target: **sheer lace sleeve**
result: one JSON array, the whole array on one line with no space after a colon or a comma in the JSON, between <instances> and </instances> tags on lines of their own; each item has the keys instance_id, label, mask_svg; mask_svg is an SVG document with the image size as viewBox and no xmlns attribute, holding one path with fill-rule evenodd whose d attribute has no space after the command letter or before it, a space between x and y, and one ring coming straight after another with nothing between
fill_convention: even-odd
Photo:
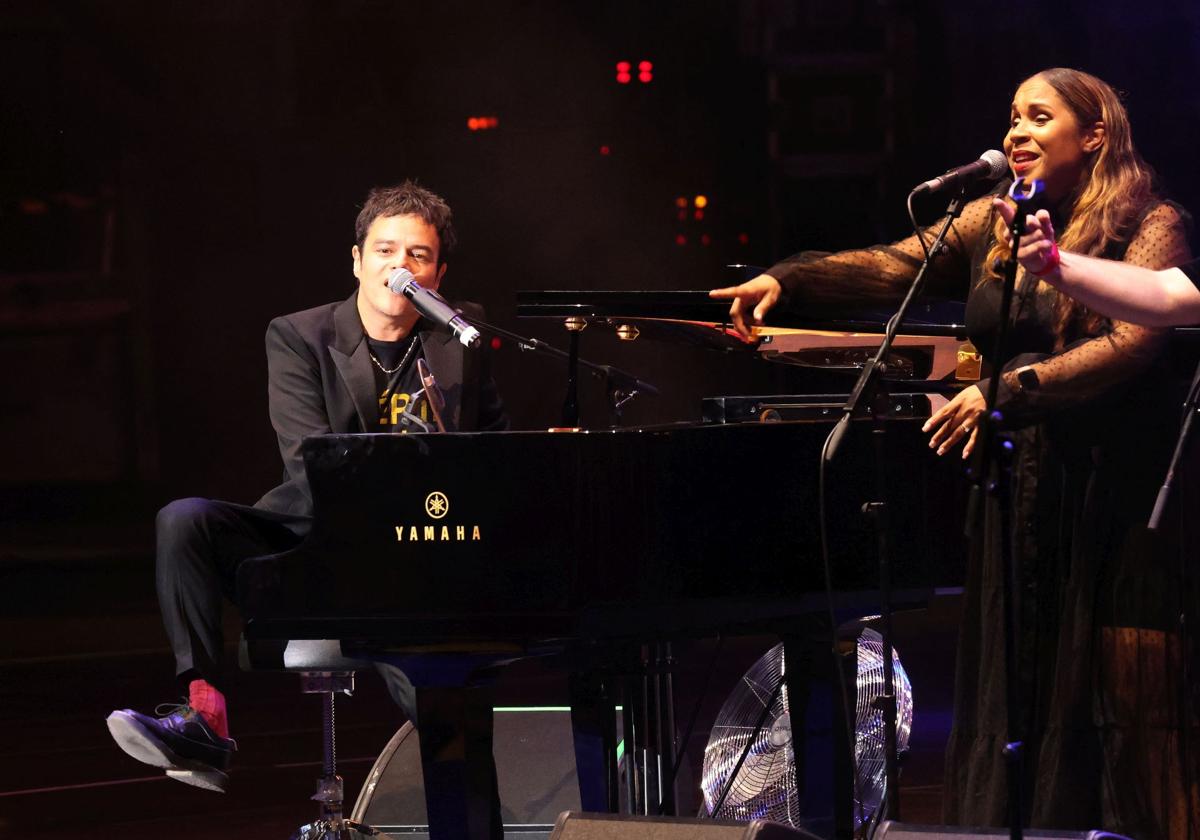
<instances>
[{"instance_id":1,"label":"sheer lace sleeve","mask_svg":"<svg viewBox=\"0 0 1200 840\"><path fill-rule=\"evenodd\" d=\"M790 308L797 309L808 303L850 304L900 301L923 261L923 251L914 235L895 243L836 253L804 251L778 263L765 272L781 282ZM992 218L991 199L990 195L968 202L946 237L947 251L935 259L929 272L926 289L931 294L962 297L968 284L972 254L988 234ZM925 242L931 245L941 225L941 221L925 229Z\"/></svg>"},{"instance_id":2,"label":"sheer lace sleeve","mask_svg":"<svg viewBox=\"0 0 1200 840\"><path fill-rule=\"evenodd\" d=\"M998 391L998 404L1012 423L1022 425L1038 422L1050 414L1098 397L1128 381L1150 366L1164 347L1171 331L1138 326L1124 321L1114 321L1111 330L1100 336L1083 341L1030 365L1037 374L1037 388L1019 388L1016 374L1029 360L1020 358L1012 360L1005 368ZM1161 204L1146 216L1127 249L1124 261L1155 269L1171 268L1190 259L1185 216L1171 205Z\"/></svg>"}]
</instances>

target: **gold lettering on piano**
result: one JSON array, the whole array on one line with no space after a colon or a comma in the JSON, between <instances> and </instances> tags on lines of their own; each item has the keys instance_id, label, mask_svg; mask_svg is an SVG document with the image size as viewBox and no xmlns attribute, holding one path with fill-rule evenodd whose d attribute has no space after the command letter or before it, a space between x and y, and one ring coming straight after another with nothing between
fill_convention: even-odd
<instances>
[{"instance_id":1,"label":"gold lettering on piano","mask_svg":"<svg viewBox=\"0 0 1200 840\"><path fill-rule=\"evenodd\" d=\"M460 525L443 525L439 527L434 525L419 526L411 525L398 525L394 526L397 542L406 542L413 543L439 541L463 542L468 541L477 542L482 541L481 527L477 524L472 526ZM468 526L471 532L468 538Z\"/></svg>"}]
</instances>

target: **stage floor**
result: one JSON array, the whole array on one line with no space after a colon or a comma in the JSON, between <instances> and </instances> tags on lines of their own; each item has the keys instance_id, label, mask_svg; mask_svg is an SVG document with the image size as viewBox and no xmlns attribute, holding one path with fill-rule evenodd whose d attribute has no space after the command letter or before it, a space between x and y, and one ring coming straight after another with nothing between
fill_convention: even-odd
<instances>
[{"instance_id":1,"label":"stage floor","mask_svg":"<svg viewBox=\"0 0 1200 840\"><path fill-rule=\"evenodd\" d=\"M48 838L120 837L124 840L285 837L315 816L315 803L309 801L320 766L319 698L301 694L292 674L228 672L231 732L239 744L228 794L216 794L178 783L124 755L110 740L104 721L111 709L129 707L151 712L155 704L178 701L171 660L154 602L152 557L138 545L108 550L73 548L56 545L0 551L0 579L5 606L0 622L0 720L4 735L0 753L0 836ZM938 823L941 804L942 751L949 728L953 658L958 601L954 595L938 597L930 608L898 616L896 645L914 685L915 724L902 784L903 817L909 822ZM359 674L356 694L338 703L338 761L350 807L379 752L402 722L375 673ZM702 706L682 780L696 780L709 725L737 678L774 642L769 637L726 641ZM564 678L534 663L518 663L501 679L496 696L498 705L566 704ZM682 728L712 658L712 642L697 642L682 650L677 696ZM699 796L693 783L681 787L681 797L694 815ZM226 615L230 639L237 638L237 615Z\"/></svg>"}]
</instances>

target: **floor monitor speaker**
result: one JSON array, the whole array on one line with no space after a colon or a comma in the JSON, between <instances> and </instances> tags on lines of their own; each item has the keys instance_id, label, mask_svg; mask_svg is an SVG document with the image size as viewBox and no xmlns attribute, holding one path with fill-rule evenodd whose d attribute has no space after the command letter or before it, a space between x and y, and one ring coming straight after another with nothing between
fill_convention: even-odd
<instances>
[{"instance_id":1,"label":"floor monitor speaker","mask_svg":"<svg viewBox=\"0 0 1200 840\"><path fill-rule=\"evenodd\" d=\"M874 836L875 840L980 840L980 838L1007 838L1011 835L1007 828L982 828L918 825L914 825L885 821ZM1061 840L1129 840L1123 836L1097 830L1078 832L1058 831L1039 829L1025 829L1022 836L1031 840L1050 840L1055 837Z\"/></svg>"},{"instance_id":2,"label":"floor monitor speaker","mask_svg":"<svg viewBox=\"0 0 1200 840\"><path fill-rule=\"evenodd\" d=\"M507 837L528 838L548 837L559 813L580 807L573 747L570 710L564 707L500 708L494 712L493 745L503 820ZM408 722L391 738L369 773L353 809L350 819L414 840L426 837L428 824L422 776L418 734Z\"/></svg>"},{"instance_id":3,"label":"floor monitor speaker","mask_svg":"<svg viewBox=\"0 0 1200 840\"><path fill-rule=\"evenodd\" d=\"M550 836L551 840L820 840L815 835L780 824L757 820L750 823L688 818L652 817L570 812L559 817Z\"/></svg>"}]
</instances>

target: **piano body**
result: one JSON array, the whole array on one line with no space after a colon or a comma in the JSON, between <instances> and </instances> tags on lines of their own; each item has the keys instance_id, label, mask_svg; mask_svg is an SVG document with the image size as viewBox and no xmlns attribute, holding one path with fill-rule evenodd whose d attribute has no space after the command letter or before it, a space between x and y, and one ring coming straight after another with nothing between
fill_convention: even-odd
<instances>
[{"instance_id":1,"label":"piano body","mask_svg":"<svg viewBox=\"0 0 1200 840\"><path fill-rule=\"evenodd\" d=\"M333 435L308 438L302 446L316 513L311 535L293 552L245 562L239 571L239 599L248 613L247 639L338 638L348 650L371 651L400 665L420 684L424 664L457 659L477 664L566 651L582 669L608 661L600 650L718 634L776 632L787 644L789 694L795 715L817 696L806 676L828 675L829 628L818 520L818 458L840 398L823 398L805 410L803 398L718 398L705 405L710 423L585 431L472 434ZM910 603L961 563L960 516L952 478L962 467L934 458L920 429L929 404L910 397L887 423L893 584ZM833 597L838 608L877 613L877 532L860 508L874 497L875 473L870 421L854 422L838 461L828 468L827 503ZM630 323L635 311L654 315L637 321L640 331L752 350L718 323L673 318L681 309L615 292L601 307L581 301L522 302L518 314L586 318L613 326ZM829 837L850 831L848 738L834 715L825 720L825 754L797 762L798 787L832 813L815 815ZM616 805L615 743L604 743L597 758L594 741L613 733L612 692L602 695L609 715L576 708L576 746L583 807L599 810ZM906 370L913 377L934 356L928 340L914 342ZM712 313L714 302L677 292L689 315ZM812 715L830 715L831 693L809 710L809 738L819 727ZM916 377L903 387L919 394L936 389ZM956 342L957 325L930 334ZM743 422L792 418L791 422Z\"/></svg>"}]
</instances>

